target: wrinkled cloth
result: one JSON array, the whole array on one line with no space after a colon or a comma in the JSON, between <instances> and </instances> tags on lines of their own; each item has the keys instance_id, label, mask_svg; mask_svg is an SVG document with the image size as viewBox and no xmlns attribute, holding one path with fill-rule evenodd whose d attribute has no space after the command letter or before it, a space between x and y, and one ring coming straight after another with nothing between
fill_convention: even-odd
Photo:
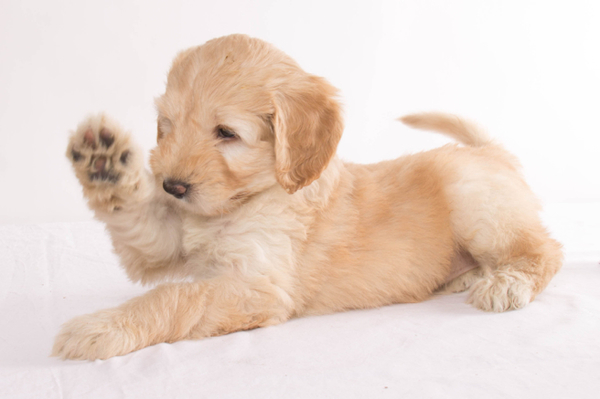
<instances>
[{"instance_id":1,"label":"wrinkled cloth","mask_svg":"<svg viewBox=\"0 0 600 399\"><path fill-rule=\"evenodd\" d=\"M121 269L102 224L94 222L56 224L0 226L0 398L373 398L377 397L428 398L597 398L600 390L600 250L593 248L567 255L565 266L540 296L524 309L500 314L485 313L465 304L467 294L437 296L423 303L394 305L381 308L294 319L281 325L201 340L155 345L127 355L103 361L63 361L49 357L54 338L61 324L75 316L115 306L150 289L131 284ZM588 229L598 235L588 241L600 243L600 229ZM581 225L571 223L581 232Z\"/></svg>"}]
</instances>

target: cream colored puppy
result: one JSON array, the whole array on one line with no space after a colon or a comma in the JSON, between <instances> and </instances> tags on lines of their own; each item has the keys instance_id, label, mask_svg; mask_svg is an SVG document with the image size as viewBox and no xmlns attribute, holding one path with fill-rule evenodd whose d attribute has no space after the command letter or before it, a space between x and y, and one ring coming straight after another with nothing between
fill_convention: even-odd
<instances>
[{"instance_id":1,"label":"cream colored puppy","mask_svg":"<svg viewBox=\"0 0 600 399\"><path fill-rule=\"evenodd\" d=\"M116 251L130 279L144 283L172 280L116 308L78 317L65 324L56 340L52 354L69 359L105 359L159 343L201 338L281 323L293 317L425 300L441 287L453 292L470 289L469 302L485 311L502 311L524 307L542 290L561 266L561 246L549 237L538 217L539 204L520 174L517 160L471 125L454 116L439 114L409 115L402 120L410 126L442 132L463 143L372 165L357 165L342 162L334 155L344 127L334 89L324 79L305 73L293 60L267 43L241 35L231 35L185 51L177 56L168 77L166 93L158 99L158 145L150 155L151 174L143 168L143 155L117 124L101 114L83 121L72 136L67 152L90 206L99 220L106 223Z\"/></svg>"}]
</instances>

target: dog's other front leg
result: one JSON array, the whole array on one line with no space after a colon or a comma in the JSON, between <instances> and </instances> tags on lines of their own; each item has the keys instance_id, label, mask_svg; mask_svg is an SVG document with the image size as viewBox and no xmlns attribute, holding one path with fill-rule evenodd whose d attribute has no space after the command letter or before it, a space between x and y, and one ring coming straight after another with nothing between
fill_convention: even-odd
<instances>
[{"instance_id":1,"label":"dog's other front leg","mask_svg":"<svg viewBox=\"0 0 600 399\"><path fill-rule=\"evenodd\" d=\"M290 318L291 310L289 297L265 278L261 277L249 282L233 282L229 279L219 279L203 282L164 284L116 308L104 310L91 314L77 317L66 323L57 337L51 355L67 359L104 359L129 353L147 346L165 342L174 342L185 339L196 339L277 324Z\"/></svg>"},{"instance_id":2,"label":"dog's other front leg","mask_svg":"<svg viewBox=\"0 0 600 399\"><path fill-rule=\"evenodd\" d=\"M66 156L71 160L75 173L81 184L89 205L98 219L106 223L116 251L130 278L135 281L149 282L158 280L166 275L176 274L177 268L182 262L181 236L182 232L180 215L177 210L173 209L149 172L144 169L141 151L119 125L104 115L90 117L80 123L70 140Z\"/></svg>"}]
</instances>

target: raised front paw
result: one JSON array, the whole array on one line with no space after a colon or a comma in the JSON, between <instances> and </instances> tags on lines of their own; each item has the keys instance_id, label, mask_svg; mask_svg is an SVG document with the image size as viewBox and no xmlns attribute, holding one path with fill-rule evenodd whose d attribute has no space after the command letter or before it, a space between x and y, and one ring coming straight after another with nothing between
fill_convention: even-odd
<instances>
[{"instance_id":1,"label":"raised front paw","mask_svg":"<svg viewBox=\"0 0 600 399\"><path fill-rule=\"evenodd\" d=\"M123 132L119 125L104 115L100 114L88 118L81 123L71 137L67 151L67 156L71 161L76 174L84 190L84 194L89 200L92 207L110 211L119 208L126 199L139 189L143 175L143 160L139 150L131 141L129 135Z\"/></svg>"},{"instance_id":2,"label":"raised front paw","mask_svg":"<svg viewBox=\"0 0 600 399\"><path fill-rule=\"evenodd\" d=\"M64 324L59 334L56 338L51 355L64 359L85 360L106 359L112 357L126 354L146 346L142 341L140 334L130 327L119 309L109 309L92 314L77 317Z\"/></svg>"}]
</instances>

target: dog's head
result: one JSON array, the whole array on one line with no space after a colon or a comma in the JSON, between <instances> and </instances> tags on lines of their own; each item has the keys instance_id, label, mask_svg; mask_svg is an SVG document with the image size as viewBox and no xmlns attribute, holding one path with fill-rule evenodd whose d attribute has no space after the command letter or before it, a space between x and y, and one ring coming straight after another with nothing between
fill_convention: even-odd
<instances>
[{"instance_id":1,"label":"dog's head","mask_svg":"<svg viewBox=\"0 0 600 399\"><path fill-rule=\"evenodd\" d=\"M176 57L168 77L166 93L156 100L158 112L158 145L152 152L150 164L158 182L188 210L205 215L216 215L229 212L244 203L248 198L278 184L291 194L317 179L334 154L343 130L343 124L339 105L335 98L336 90L323 79L306 73L290 58L267 43L241 35L233 35L210 41L201 46L186 50Z\"/></svg>"}]
</instances>

